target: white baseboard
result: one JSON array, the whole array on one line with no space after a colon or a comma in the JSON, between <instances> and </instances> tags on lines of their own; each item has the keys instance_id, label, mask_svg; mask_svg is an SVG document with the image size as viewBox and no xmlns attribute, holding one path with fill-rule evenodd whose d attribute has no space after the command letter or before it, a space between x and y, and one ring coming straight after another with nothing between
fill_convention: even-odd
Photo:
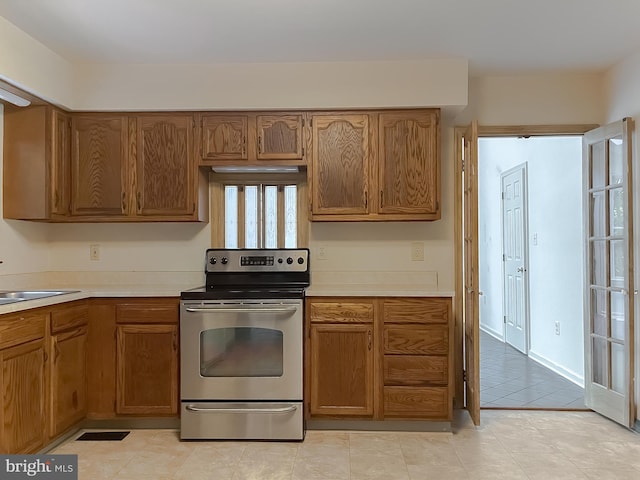
<instances>
[{"instance_id":1,"label":"white baseboard","mask_svg":"<svg viewBox=\"0 0 640 480\"><path fill-rule=\"evenodd\" d=\"M480 324L480 330L490 335L500 341L505 342L503 333L496 330L486 325Z\"/></svg>"},{"instance_id":2,"label":"white baseboard","mask_svg":"<svg viewBox=\"0 0 640 480\"><path fill-rule=\"evenodd\" d=\"M533 360L556 373L577 385L584 388L584 377L577 374L563 367L556 364L550 360L543 356L539 355L534 351L530 350L528 354L529 358Z\"/></svg>"}]
</instances>

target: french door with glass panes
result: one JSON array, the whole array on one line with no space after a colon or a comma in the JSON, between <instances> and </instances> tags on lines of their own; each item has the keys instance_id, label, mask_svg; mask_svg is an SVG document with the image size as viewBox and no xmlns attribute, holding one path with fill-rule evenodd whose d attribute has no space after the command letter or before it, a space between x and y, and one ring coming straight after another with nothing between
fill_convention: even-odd
<instances>
[{"instance_id":1,"label":"french door with glass panes","mask_svg":"<svg viewBox=\"0 0 640 480\"><path fill-rule=\"evenodd\" d=\"M583 182L585 213L586 265L585 321L585 402L588 407L626 426L631 426L635 419L632 385L633 371L633 261L631 220L632 216L632 194L629 181L631 170L631 154L630 135L632 120L627 119L587 132L583 138Z\"/></svg>"}]
</instances>

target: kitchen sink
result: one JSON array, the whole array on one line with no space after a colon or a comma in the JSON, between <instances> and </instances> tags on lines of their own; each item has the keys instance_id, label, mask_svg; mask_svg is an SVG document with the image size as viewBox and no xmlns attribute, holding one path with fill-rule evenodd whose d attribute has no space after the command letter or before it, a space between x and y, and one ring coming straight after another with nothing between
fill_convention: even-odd
<instances>
[{"instance_id":1,"label":"kitchen sink","mask_svg":"<svg viewBox=\"0 0 640 480\"><path fill-rule=\"evenodd\" d=\"M0 291L0 305L3 305L23 301L38 299L72 293L77 292L77 290L17 290L15 291Z\"/></svg>"}]
</instances>

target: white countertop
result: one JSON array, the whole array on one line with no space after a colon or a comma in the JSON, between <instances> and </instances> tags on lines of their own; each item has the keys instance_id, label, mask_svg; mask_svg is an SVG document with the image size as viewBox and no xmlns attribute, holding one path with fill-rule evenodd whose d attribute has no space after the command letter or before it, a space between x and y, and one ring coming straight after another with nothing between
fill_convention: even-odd
<instances>
[{"instance_id":1,"label":"white countertop","mask_svg":"<svg viewBox=\"0 0 640 480\"><path fill-rule=\"evenodd\" d=\"M346 284L342 285L337 284L333 285L322 285L312 286L306 290L306 297L323 296L328 296L345 297L349 296L358 297L454 297L454 292L448 291L442 291L418 287L414 285L383 285L361 284Z\"/></svg>"},{"instance_id":2,"label":"white countertop","mask_svg":"<svg viewBox=\"0 0 640 480\"><path fill-rule=\"evenodd\" d=\"M50 272L4 276L0 277L0 290L62 290L74 292L61 295L0 305L0 314L11 313L88 298L151 297L179 297L182 291L201 286L204 282L204 274L200 272L136 272L103 271L99 272ZM312 275L311 285L306 291L306 296L365 297L454 297L454 291L441 289L435 272L345 272L317 272Z\"/></svg>"},{"instance_id":3,"label":"white countertop","mask_svg":"<svg viewBox=\"0 0 640 480\"><path fill-rule=\"evenodd\" d=\"M132 287L128 285L124 285L120 287L112 285L108 286L102 286L96 285L79 288L66 287L62 289L52 288L39 288L36 290L44 290L69 291L70 293L37 299L20 301L4 305L0 305L0 315L10 313L18 312L30 309L49 306L83 299L101 297L108 298L131 297L179 297L181 291L196 287L195 284L181 286L153 285L138 286Z\"/></svg>"}]
</instances>

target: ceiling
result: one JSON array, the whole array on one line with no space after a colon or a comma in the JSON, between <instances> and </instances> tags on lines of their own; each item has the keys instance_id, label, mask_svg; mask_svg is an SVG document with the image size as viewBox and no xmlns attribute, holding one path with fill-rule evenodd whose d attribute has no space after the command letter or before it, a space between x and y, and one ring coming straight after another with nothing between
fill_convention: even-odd
<instances>
[{"instance_id":1,"label":"ceiling","mask_svg":"<svg viewBox=\"0 0 640 480\"><path fill-rule=\"evenodd\" d=\"M640 49L640 0L219 0L0 0L0 15L72 63L181 64L415 60L431 58L467 58L472 74L511 73L557 70L602 71Z\"/></svg>"}]
</instances>

